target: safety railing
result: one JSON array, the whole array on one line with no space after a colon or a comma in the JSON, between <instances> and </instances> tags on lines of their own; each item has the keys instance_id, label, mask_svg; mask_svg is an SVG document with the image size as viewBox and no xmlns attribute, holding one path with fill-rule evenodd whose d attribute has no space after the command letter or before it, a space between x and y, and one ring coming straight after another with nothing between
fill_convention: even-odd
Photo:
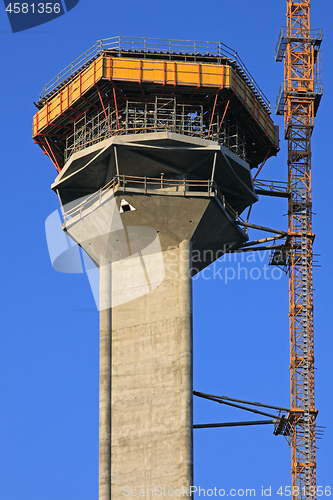
<instances>
[{"instance_id":1,"label":"safety railing","mask_svg":"<svg viewBox=\"0 0 333 500\"><path fill-rule=\"evenodd\" d=\"M304 29L303 27L295 26L288 31L288 27L282 27L279 35L277 43L275 49L275 61L282 61L285 51L288 40L298 42L313 43L316 52L318 50L321 44L323 36L321 29Z\"/></svg>"},{"instance_id":2,"label":"safety railing","mask_svg":"<svg viewBox=\"0 0 333 500\"><path fill-rule=\"evenodd\" d=\"M260 190L258 189L264 190L286 194L290 193L289 192L288 182L281 181L277 181L260 179L256 179L255 181L254 179L254 185L255 189Z\"/></svg>"},{"instance_id":3,"label":"safety railing","mask_svg":"<svg viewBox=\"0 0 333 500\"><path fill-rule=\"evenodd\" d=\"M260 88L240 57L237 52L221 42L199 41L165 39L149 38L119 37L115 37L99 40L85 52L66 67L49 82L44 87L39 97L39 101L49 97L53 92L57 90L67 81L77 74L101 54L105 51L111 51L120 56L125 52L143 53L143 57L156 56L156 54L165 54L167 58L171 59L178 55L193 61L204 58L211 58L212 63L221 64L221 59L228 59L235 67L244 78L248 80L257 96L262 102L269 112L270 110L270 102Z\"/></svg>"},{"instance_id":4,"label":"safety railing","mask_svg":"<svg viewBox=\"0 0 333 500\"><path fill-rule=\"evenodd\" d=\"M277 115L283 115L287 96L297 97L297 96L313 98L315 101L315 112L318 107L317 101L320 100L323 94L323 85L321 81L315 80L313 83L313 89L304 91L304 89L298 89L297 87L298 83L302 84L302 80L297 81L296 77L295 80L291 80L289 85L287 79L281 82L276 101L275 106L275 111Z\"/></svg>"},{"instance_id":5,"label":"safety railing","mask_svg":"<svg viewBox=\"0 0 333 500\"><path fill-rule=\"evenodd\" d=\"M77 205L68 210L63 209L63 215L65 222L80 216L89 209L96 208L103 203L110 193L120 189L124 192L134 190L142 192L145 194L155 191L156 194L163 195L167 195L173 192L183 196L190 195L194 193L208 194L210 196L216 196L225 210L233 220L237 220L238 214L226 201L224 196L219 189L215 181L205 180L171 179L166 179L162 174L160 178L155 178L123 175L117 175L101 189L85 198Z\"/></svg>"}]
</instances>

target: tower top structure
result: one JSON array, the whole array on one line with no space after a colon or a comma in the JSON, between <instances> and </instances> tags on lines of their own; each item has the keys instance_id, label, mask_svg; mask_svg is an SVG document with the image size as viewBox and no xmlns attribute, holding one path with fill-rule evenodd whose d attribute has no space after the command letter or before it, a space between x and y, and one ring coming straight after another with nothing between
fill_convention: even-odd
<instances>
[{"instance_id":1,"label":"tower top structure","mask_svg":"<svg viewBox=\"0 0 333 500\"><path fill-rule=\"evenodd\" d=\"M95 143L108 136L161 131L178 131L183 134L215 141L225 146L248 162L251 168L255 167L265 159L276 154L278 147L278 132L270 116L270 103L236 52L220 42L211 42L122 37L120 36L99 41L46 84L36 104L38 110L33 119L33 139L51 159L59 172L71 154L86 145ZM93 120L96 125L89 137L85 134L87 121ZM111 104L112 110L111 116L107 117L107 109ZM145 110L137 103L146 103ZM138 120L140 112L144 115Z\"/></svg>"}]
</instances>

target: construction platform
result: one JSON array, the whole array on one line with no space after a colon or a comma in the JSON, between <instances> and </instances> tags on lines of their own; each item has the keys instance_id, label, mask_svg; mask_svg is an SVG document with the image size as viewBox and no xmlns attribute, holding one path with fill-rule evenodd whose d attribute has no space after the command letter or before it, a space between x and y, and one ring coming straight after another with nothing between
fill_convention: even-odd
<instances>
[{"instance_id":1,"label":"construction platform","mask_svg":"<svg viewBox=\"0 0 333 500\"><path fill-rule=\"evenodd\" d=\"M154 132L166 130L215 141L232 150L248 162L251 168L278 152L278 130L270 117L270 103L236 53L221 43L147 39L136 39L125 37L117 37L100 41L46 85L36 105L38 110L33 119L33 138L50 158L59 171L65 162L78 147L84 147L109 136Z\"/></svg>"}]
</instances>

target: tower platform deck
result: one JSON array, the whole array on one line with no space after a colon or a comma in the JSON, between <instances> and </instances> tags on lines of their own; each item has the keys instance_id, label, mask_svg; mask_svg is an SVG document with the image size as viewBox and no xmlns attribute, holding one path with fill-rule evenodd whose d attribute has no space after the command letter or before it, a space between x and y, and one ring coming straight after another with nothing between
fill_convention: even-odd
<instances>
[{"instance_id":1,"label":"tower platform deck","mask_svg":"<svg viewBox=\"0 0 333 500\"><path fill-rule=\"evenodd\" d=\"M33 139L50 157L59 171L72 151L72 144L68 142L69 136L73 136L72 142L76 142L75 134L90 143L102 135L107 136L152 132L159 130L171 130L217 142L234 151L254 167L278 151L278 130L270 117L270 104L236 53L221 44L195 42L177 43L169 40L170 53L161 41L160 50L150 50L148 39L142 39L143 45L124 45L120 40L117 47L108 42L101 42L84 64L80 59L46 86L45 91L37 103L38 111L33 118ZM170 117L171 111L178 117L174 122ZM205 49L208 53L199 53L198 49Z\"/></svg>"}]
</instances>

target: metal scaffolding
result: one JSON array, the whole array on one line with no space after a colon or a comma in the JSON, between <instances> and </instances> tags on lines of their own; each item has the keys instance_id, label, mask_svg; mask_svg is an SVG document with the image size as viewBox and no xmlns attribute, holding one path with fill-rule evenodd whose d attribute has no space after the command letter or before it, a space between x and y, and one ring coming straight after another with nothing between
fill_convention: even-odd
<instances>
[{"instance_id":1,"label":"metal scaffolding","mask_svg":"<svg viewBox=\"0 0 333 500\"><path fill-rule=\"evenodd\" d=\"M182 102L178 102L176 97L155 97L154 101L135 101L127 100L121 102L120 107L110 104L101 111L88 119L86 112L79 120L74 121L74 133L66 137L65 162L75 152L115 135L148 133L146 132L169 131L215 141L225 146L235 154L246 161L245 150L245 135L237 123L229 123L218 109L205 111L203 105L189 105Z\"/></svg>"}]
</instances>

